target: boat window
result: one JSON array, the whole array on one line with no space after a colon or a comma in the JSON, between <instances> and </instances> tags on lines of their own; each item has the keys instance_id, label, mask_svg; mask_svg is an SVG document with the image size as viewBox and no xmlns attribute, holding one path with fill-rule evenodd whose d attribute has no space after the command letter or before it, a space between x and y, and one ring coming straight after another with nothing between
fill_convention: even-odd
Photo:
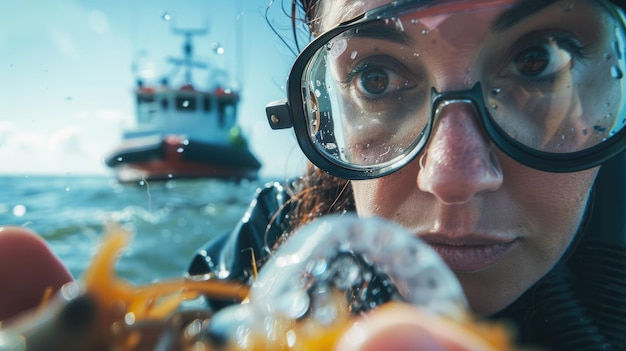
<instances>
[{"instance_id":1,"label":"boat window","mask_svg":"<svg viewBox=\"0 0 626 351\"><path fill-rule=\"evenodd\" d=\"M218 117L219 125L220 127L224 127L226 119L230 119L235 113L235 107L234 102L230 101L220 101L218 107Z\"/></svg>"},{"instance_id":2,"label":"boat window","mask_svg":"<svg viewBox=\"0 0 626 351\"><path fill-rule=\"evenodd\" d=\"M205 96L203 100L203 110L206 112L210 112L211 110L211 97L207 96Z\"/></svg>"},{"instance_id":3,"label":"boat window","mask_svg":"<svg viewBox=\"0 0 626 351\"><path fill-rule=\"evenodd\" d=\"M196 102L197 100L195 96L177 96L176 99L176 109L182 111L195 111L197 107L196 106Z\"/></svg>"},{"instance_id":4,"label":"boat window","mask_svg":"<svg viewBox=\"0 0 626 351\"><path fill-rule=\"evenodd\" d=\"M137 97L137 102L138 104L145 103L149 103L154 102L155 99L153 94L138 94Z\"/></svg>"}]
</instances>

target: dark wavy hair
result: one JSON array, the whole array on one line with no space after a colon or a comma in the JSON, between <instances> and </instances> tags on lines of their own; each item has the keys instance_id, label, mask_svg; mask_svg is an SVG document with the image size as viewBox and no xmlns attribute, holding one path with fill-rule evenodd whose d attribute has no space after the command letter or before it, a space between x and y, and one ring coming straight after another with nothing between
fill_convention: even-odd
<instances>
[{"instance_id":1,"label":"dark wavy hair","mask_svg":"<svg viewBox=\"0 0 626 351\"><path fill-rule=\"evenodd\" d=\"M292 231L304 225L321 216L332 213L341 213L354 211L353 193L350 181L335 177L321 170L309 162L306 170L297 182L289 187L290 199L286 206L290 206L289 225ZM291 24L292 45L280 34L276 26L271 23L266 13L266 19L271 28L278 36L292 51L296 56L305 43L301 43L302 33L302 27L306 28L308 40L317 35L319 25L317 16L320 2L319 0L291 0L290 4L281 3L282 13L289 17Z\"/></svg>"}]
</instances>

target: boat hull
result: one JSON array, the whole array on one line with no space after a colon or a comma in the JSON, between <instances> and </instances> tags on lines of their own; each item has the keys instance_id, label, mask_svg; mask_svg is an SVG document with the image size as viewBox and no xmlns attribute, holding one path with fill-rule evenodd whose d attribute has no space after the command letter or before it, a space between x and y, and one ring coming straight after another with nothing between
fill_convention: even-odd
<instances>
[{"instance_id":1,"label":"boat hull","mask_svg":"<svg viewBox=\"0 0 626 351\"><path fill-rule=\"evenodd\" d=\"M191 178L217 178L237 180L258 178L258 170L262 166L246 147L241 145L219 145L177 136L167 136L162 138L146 138L142 140L127 140L107 157L105 161L106 165L116 170L118 181L124 183L135 182L143 180L148 181Z\"/></svg>"}]
</instances>

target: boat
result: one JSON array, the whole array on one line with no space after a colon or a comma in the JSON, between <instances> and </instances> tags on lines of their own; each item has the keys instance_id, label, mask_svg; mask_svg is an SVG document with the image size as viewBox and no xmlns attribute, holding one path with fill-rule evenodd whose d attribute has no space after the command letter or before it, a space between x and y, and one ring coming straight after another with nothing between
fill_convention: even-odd
<instances>
[{"instance_id":1,"label":"boat","mask_svg":"<svg viewBox=\"0 0 626 351\"><path fill-rule=\"evenodd\" d=\"M136 87L133 92L136 98L135 127L123 131L121 143L105 157L105 164L114 170L119 182L124 183L143 181L196 178L219 178L236 180L257 179L261 164L248 147L248 143L237 121L238 117L237 108L241 97L236 89L224 86L223 82L210 82L208 88L200 89L193 83L192 69L212 69L208 64L194 59L193 54L193 36L206 34L206 30L173 30L174 34L184 34L183 53L182 58L169 58L169 62L177 68L171 74L154 83L138 78ZM184 68L184 80L179 84L173 84L181 68Z\"/></svg>"}]
</instances>

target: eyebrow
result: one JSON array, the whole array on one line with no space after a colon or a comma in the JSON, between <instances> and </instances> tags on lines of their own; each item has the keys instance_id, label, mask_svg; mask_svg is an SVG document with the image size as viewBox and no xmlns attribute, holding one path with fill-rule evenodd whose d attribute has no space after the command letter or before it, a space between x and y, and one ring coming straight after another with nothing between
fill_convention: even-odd
<instances>
[{"instance_id":1,"label":"eyebrow","mask_svg":"<svg viewBox=\"0 0 626 351\"><path fill-rule=\"evenodd\" d=\"M412 42L411 38L403 31L399 31L396 27L381 21L376 21L365 26L353 28L344 33L348 38L359 37L374 39L379 39L397 43L400 44L408 44Z\"/></svg>"},{"instance_id":2,"label":"eyebrow","mask_svg":"<svg viewBox=\"0 0 626 351\"><path fill-rule=\"evenodd\" d=\"M558 1L559 0L526 0L528 1L523 1L515 5L511 8L505 11L499 16L491 27L493 32L500 32L504 31L518 23L524 19L538 12L548 6Z\"/></svg>"}]
</instances>

